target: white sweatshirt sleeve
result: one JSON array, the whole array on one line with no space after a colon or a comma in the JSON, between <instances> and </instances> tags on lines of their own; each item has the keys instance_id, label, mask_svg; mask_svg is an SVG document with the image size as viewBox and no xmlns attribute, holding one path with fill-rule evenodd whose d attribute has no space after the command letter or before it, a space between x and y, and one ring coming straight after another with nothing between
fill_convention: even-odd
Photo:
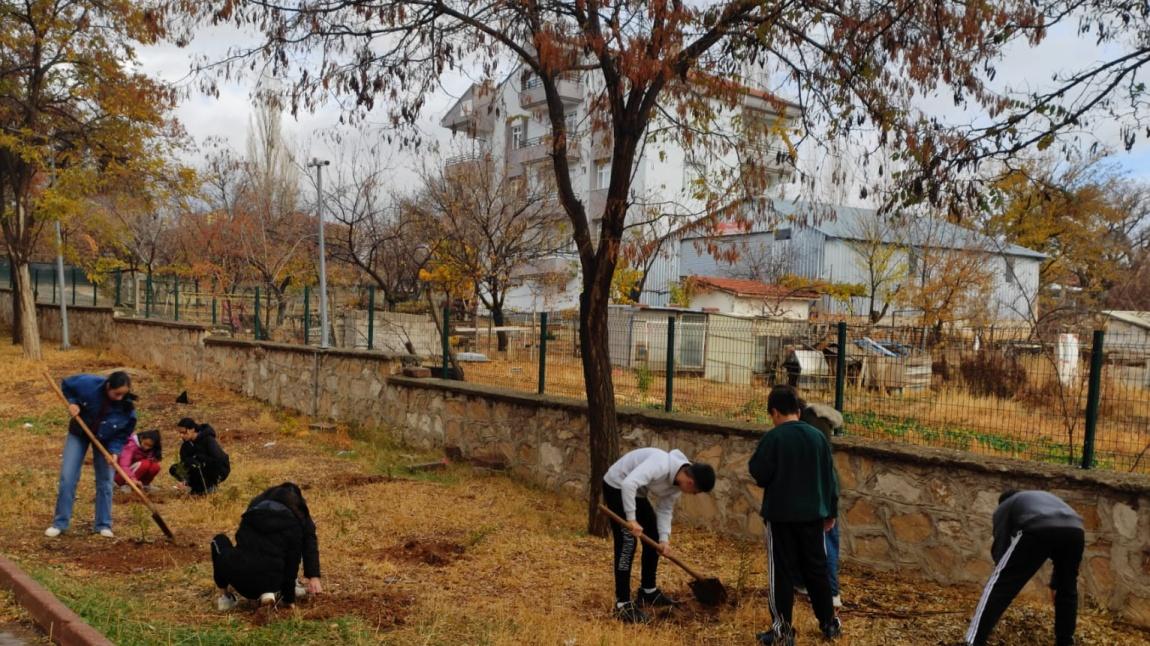
<instances>
[{"instance_id":1,"label":"white sweatshirt sleeve","mask_svg":"<svg viewBox=\"0 0 1150 646\"><path fill-rule=\"evenodd\" d=\"M669 541L671 530L674 507L682 492L677 491L672 494L666 495L659 498L657 503L654 507L659 535L659 542L664 543Z\"/></svg>"},{"instance_id":2,"label":"white sweatshirt sleeve","mask_svg":"<svg viewBox=\"0 0 1150 646\"><path fill-rule=\"evenodd\" d=\"M639 488L646 486L660 476L665 469L666 459L665 455L656 455L647 459L635 467L622 482L621 488L623 505L627 520L632 522L636 520L636 493Z\"/></svg>"}]
</instances>

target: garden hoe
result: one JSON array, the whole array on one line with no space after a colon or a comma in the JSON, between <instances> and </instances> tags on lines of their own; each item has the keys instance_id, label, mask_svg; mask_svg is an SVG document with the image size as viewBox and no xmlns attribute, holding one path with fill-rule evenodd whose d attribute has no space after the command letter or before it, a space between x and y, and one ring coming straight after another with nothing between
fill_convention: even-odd
<instances>
[{"instance_id":1,"label":"garden hoe","mask_svg":"<svg viewBox=\"0 0 1150 646\"><path fill-rule=\"evenodd\" d=\"M80 417L76 415L71 418L81 427L92 443L101 453L105 459L120 475L152 513L152 518L167 538L171 541L175 540L174 534L160 515L156 508L147 496L139 487L131 475L127 474L112 455L103 445ZM46 369L43 374L55 392L66 406L70 404L58 385Z\"/></svg>"},{"instance_id":2,"label":"garden hoe","mask_svg":"<svg viewBox=\"0 0 1150 646\"><path fill-rule=\"evenodd\" d=\"M669 560L687 572L694 580L690 582L689 586L697 601L704 605L711 606L721 605L727 600L728 594L726 589L718 578L710 577L704 577L673 555L663 555ZM600 502L599 508L602 512L626 530L627 522ZM639 536L643 543L653 548L658 548L658 543L644 534Z\"/></svg>"}]
</instances>

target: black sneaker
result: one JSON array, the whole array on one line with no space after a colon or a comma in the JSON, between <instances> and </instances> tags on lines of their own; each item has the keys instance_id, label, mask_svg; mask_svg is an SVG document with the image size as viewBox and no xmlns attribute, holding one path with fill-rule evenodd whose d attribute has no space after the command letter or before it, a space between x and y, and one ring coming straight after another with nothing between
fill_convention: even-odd
<instances>
[{"instance_id":1,"label":"black sneaker","mask_svg":"<svg viewBox=\"0 0 1150 646\"><path fill-rule=\"evenodd\" d=\"M616 618L625 623L632 624L644 624L649 622L649 618L643 611L638 608L634 602L629 601L621 606L616 606L614 613Z\"/></svg>"},{"instance_id":2,"label":"black sneaker","mask_svg":"<svg viewBox=\"0 0 1150 646\"><path fill-rule=\"evenodd\" d=\"M781 632L771 631L761 632L757 634L757 643L761 646L794 646L795 642L795 636L793 630L785 627Z\"/></svg>"},{"instance_id":3,"label":"black sneaker","mask_svg":"<svg viewBox=\"0 0 1150 646\"><path fill-rule=\"evenodd\" d=\"M842 635L841 621L838 616L835 616L829 624L821 626L822 633L825 639L830 640L836 639Z\"/></svg>"},{"instance_id":4,"label":"black sneaker","mask_svg":"<svg viewBox=\"0 0 1150 646\"><path fill-rule=\"evenodd\" d=\"M653 593L647 593L641 589L637 592L636 599L637 606L651 608L670 607L675 606L677 602L663 593L662 591L657 588Z\"/></svg>"}]
</instances>

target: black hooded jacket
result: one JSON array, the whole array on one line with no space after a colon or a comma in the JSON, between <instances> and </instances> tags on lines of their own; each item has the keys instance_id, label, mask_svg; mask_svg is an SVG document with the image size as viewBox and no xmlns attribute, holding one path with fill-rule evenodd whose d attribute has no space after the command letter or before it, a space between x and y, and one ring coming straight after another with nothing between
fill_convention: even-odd
<instances>
[{"instance_id":1,"label":"black hooded jacket","mask_svg":"<svg viewBox=\"0 0 1150 646\"><path fill-rule=\"evenodd\" d=\"M230 462L229 457L223 450L216 438L216 433L210 425L205 423L196 426L197 435L194 439L182 441L180 448L180 461L189 466L212 469L219 476L218 480L223 481L230 473Z\"/></svg>"},{"instance_id":2,"label":"black hooded jacket","mask_svg":"<svg viewBox=\"0 0 1150 646\"><path fill-rule=\"evenodd\" d=\"M266 568L280 572L279 588L284 602L293 603L295 599L295 579L302 560L304 576L309 578L320 577L320 567L316 529L300 490L294 483L285 483L268 489L252 500L243 516L236 534L236 547L251 561L261 562Z\"/></svg>"}]
</instances>

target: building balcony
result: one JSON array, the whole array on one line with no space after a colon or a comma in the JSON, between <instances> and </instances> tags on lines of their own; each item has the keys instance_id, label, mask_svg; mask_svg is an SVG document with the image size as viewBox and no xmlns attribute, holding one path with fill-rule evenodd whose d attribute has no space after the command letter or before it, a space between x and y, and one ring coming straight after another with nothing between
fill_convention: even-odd
<instances>
[{"instance_id":1,"label":"building balcony","mask_svg":"<svg viewBox=\"0 0 1150 646\"><path fill-rule=\"evenodd\" d=\"M522 83L519 95L520 107L526 109L546 105L546 95L541 82L537 77L531 76ZM578 105L584 101L584 85L577 79L559 78L556 83L556 89L560 99L565 105Z\"/></svg>"},{"instance_id":2,"label":"building balcony","mask_svg":"<svg viewBox=\"0 0 1150 646\"><path fill-rule=\"evenodd\" d=\"M519 147L510 149L507 157L509 166L512 168L541 161L548 158L551 153L551 139L550 135L546 135L524 140ZM570 137L567 150L567 158L571 161L576 161L580 159L581 138L576 134Z\"/></svg>"},{"instance_id":3,"label":"building balcony","mask_svg":"<svg viewBox=\"0 0 1150 646\"><path fill-rule=\"evenodd\" d=\"M471 90L453 106L441 120L441 125L455 132L463 132L474 138L487 138L494 130L495 121L494 96L494 90L477 86L473 86Z\"/></svg>"},{"instance_id":4,"label":"building balcony","mask_svg":"<svg viewBox=\"0 0 1150 646\"><path fill-rule=\"evenodd\" d=\"M479 152L472 152L457 155L447 158L444 163L444 170L449 173L464 172L468 172L481 164L487 155Z\"/></svg>"}]
</instances>

